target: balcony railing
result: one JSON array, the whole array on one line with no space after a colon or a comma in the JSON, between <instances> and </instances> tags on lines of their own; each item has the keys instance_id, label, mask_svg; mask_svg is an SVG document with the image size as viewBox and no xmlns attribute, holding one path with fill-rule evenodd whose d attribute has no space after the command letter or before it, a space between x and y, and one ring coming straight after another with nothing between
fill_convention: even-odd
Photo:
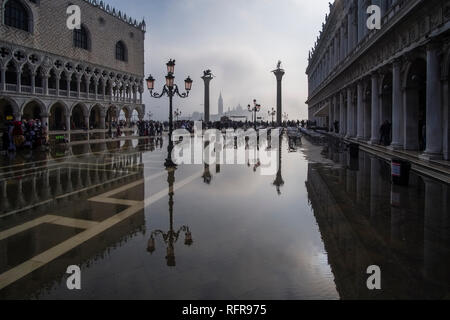
<instances>
[{"instance_id":1,"label":"balcony railing","mask_svg":"<svg viewBox=\"0 0 450 320\"><path fill-rule=\"evenodd\" d=\"M129 98L107 95L91 93L81 92L79 98L86 100L109 101L120 102L141 104L143 102L138 98L135 100L133 97L127 97ZM59 95L57 90L53 88L48 88L48 96L54 96L67 97L67 90L59 90ZM11 93L18 92L16 84L10 84L8 82L5 86L5 91ZM20 93L25 94L32 94L33 89L32 86L22 85L20 88ZM44 95L44 88L40 87L34 87L34 94L39 95ZM78 98L78 93L70 90L70 98ZM0 92L2 87L0 86Z\"/></svg>"}]
</instances>

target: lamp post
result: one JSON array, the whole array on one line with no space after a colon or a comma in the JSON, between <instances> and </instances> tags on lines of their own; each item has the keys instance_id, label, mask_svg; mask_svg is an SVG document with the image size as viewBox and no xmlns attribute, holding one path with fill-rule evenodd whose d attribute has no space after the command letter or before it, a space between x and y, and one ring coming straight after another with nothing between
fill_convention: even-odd
<instances>
[{"instance_id":1,"label":"lamp post","mask_svg":"<svg viewBox=\"0 0 450 320\"><path fill-rule=\"evenodd\" d=\"M274 118L277 113L277 112L273 107L271 111L268 111L268 115L272 117L272 127L274 123Z\"/></svg>"},{"instance_id":2,"label":"lamp post","mask_svg":"<svg viewBox=\"0 0 450 320\"><path fill-rule=\"evenodd\" d=\"M148 89L152 98L161 98L165 95L167 95L169 99L169 136L168 157L165 163L166 168L172 167L176 167L176 164L172 160L172 151L174 147L172 139L173 127L173 98L176 94L181 98L187 98L192 87L193 82L189 76L185 81L185 88L186 92L180 93L178 86L174 84L175 76L174 78L175 60L170 60L167 64L166 84L164 85L161 93L153 93L154 88L155 80L151 75L146 79Z\"/></svg>"},{"instance_id":3,"label":"lamp post","mask_svg":"<svg viewBox=\"0 0 450 320\"><path fill-rule=\"evenodd\" d=\"M287 113L283 113L283 117L284 121L288 121L289 119L289 115Z\"/></svg>"},{"instance_id":4,"label":"lamp post","mask_svg":"<svg viewBox=\"0 0 450 320\"><path fill-rule=\"evenodd\" d=\"M259 113L261 109L261 105L257 103L257 101L255 98L253 101L254 105L252 108L250 104L248 106L248 111L252 113L252 115L254 122L254 127L256 131L257 114L258 111Z\"/></svg>"}]
</instances>

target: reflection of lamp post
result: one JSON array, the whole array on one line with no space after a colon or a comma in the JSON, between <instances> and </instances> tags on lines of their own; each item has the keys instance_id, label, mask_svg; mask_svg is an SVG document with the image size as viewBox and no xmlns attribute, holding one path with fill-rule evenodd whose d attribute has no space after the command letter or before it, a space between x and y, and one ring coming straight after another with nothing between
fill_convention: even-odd
<instances>
[{"instance_id":1,"label":"reflection of lamp post","mask_svg":"<svg viewBox=\"0 0 450 320\"><path fill-rule=\"evenodd\" d=\"M272 127L274 123L274 117L277 113L275 109L273 107L271 111L268 111L268 115L272 117Z\"/></svg>"},{"instance_id":2,"label":"reflection of lamp post","mask_svg":"<svg viewBox=\"0 0 450 320\"><path fill-rule=\"evenodd\" d=\"M205 162L204 167L204 172L202 176L204 183L205 183L209 185L210 184L212 180L212 176L210 171L210 167L208 163L207 165Z\"/></svg>"},{"instance_id":3,"label":"reflection of lamp post","mask_svg":"<svg viewBox=\"0 0 450 320\"><path fill-rule=\"evenodd\" d=\"M172 101L175 94L182 98L187 98L192 87L193 81L188 77L185 81L185 93L180 93L178 87L174 82L175 77L174 76L175 60L171 60L167 64L167 69L168 73L166 77L166 82L161 93L153 93L154 88L155 80L151 75L146 79L147 83L147 86L151 96L154 98L161 98L166 94L169 98L169 135L168 158L166 159L165 166L168 167L175 167L176 165L172 160L173 140L172 142L173 124L173 120Z\"/></svg>"},{"instance_id":4,"label":"reflection of lamp post","mask_svg":"<svg viewBox=\"0 0 450 320\"><path fill-rule=\"evenodd\" d=\"M254 127L256 131L257 119L257 112L260 112L261 108L261 105L257 104L257 100L255 98L253 101L254 105L252 108L250 104L248 106L248 111L252 113L252 115L254 122Z\"/></svg>"},{"instance_id":5,"label":"reflection of lamp post","mask_svg":"<svg viewBox=\"0 0 450 320\"><path fill-rule=\"evenodd\" d=\"M281 186L285 185L284 184L284 181L282 177L282 135L279 136L278 161L278 170L276 175L276 179L274 180L273 185L277 187L276 188L278 195L281 195Z\"/></svg>"},{"instance_id":6,"label":"reflection of lamp post","mask_svg":"<svg viewBox=\"0 0 450 320\"><path fill-rule=\"evenodd\" d=\"M173 196L174 196L173 187L175 180L175 168L167 168L168 173L169 193L169 230L167 233L160 230L156 230L152 232L148 244L147 251L152 254L156 249L155 238L159 235L161 235L164 241L167 246L167 254L166 256L167 266L172 267L176 266L175 253L174 245L178 240L181 232L185 232L185 245L191 246L193 243L192 235L188 226L182 226L178 231L174 231L173 214L173 207L174 203Z\"/></svg>"}]
</instances>

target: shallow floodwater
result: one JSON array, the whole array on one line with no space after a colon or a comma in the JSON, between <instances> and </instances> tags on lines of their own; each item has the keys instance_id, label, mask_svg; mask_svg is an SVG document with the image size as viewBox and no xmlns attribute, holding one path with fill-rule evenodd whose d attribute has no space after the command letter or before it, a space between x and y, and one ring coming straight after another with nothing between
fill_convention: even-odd
<instances>
[{"instance_id":1,"label":"shallow floodwater","mask_svg":"<svg viewBox=\"0 0 450 320\"><path fill-rule=\"evenodd\" d=\"M0 212L5 216L0 222L0 298L64 299L317 299L448 298L450 283L450 225L448 205L449 197L447 185L412 174L410 187L392 187L389 180L389 165L382 160L361 151L358 159L351 159L346 151L326 145L315 145L304 138L302 143L292 144L283 138L277 175L263 176L260 167L252 165L179 165L176 170L165 170L166 141L137 140L105 145L81 145L68 152L21 164L24 160L5 160L0 177L3 197ZM366 270L372 264L381 268L382 290L368 291ZM77 264L81 269L81 290L68 291L66 268Z\"/></svg>"}]
</instances>

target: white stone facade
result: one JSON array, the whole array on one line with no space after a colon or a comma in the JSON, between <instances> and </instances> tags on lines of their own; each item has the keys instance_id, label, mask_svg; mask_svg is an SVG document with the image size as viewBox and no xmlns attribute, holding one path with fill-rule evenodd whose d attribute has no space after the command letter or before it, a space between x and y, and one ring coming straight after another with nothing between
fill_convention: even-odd
<instances>
[{"instance_id":1,"label":"white stone facade","mask_svg":"<svg viewBox=\"0 0 450 320\"><path fill-rule=\"evenodd\" d=\"M66 22L68 17L66 11L69 3L64 1L44 0L0 0L1 15L0 32L0 123L4 122L5 118L12 115L16 120L24 118L41 118L43 122L48 124L50 131L58 131L63 127L75 130L82 127L93 129L105 129L107 123L117 119L121 111L129 123L134 112L142 119L145 114L145 107L142 102L144 71L144 41L146 28L145 21L138 22L108 6L103 1L89 0L72 0L70 4L78 5L81 9L81 22L88 35L89 47L84 49L75 46L74 31L67 28ZM9 1L16 2L25 9L29 22L29 27L27 31L8 25L6 6ZM119 42L124 46L126 59L117 59L116 47Z\"/></svg>"},{"instance_id":2,"label":"white stone facade","mask_svg":"<svg viewBox=\"0 0 450 320\"><path fill-rule=\"evenodd\" d=\"M332 131L336 131L334 125L337 120L340 135L347 138L365 141L375 144L380 142L380 126L387 120L392 126L390 148L417 151L421 153L424 159L450 159L449 144L450 139L449 120L449 95L448 84L450 72L450 0L337 0L330 6L330 10L314 48L310 53L307 71L309 86L308 106L309 110L309 119L317 121L319 126L327 127ZM370 30L365 26L369 15L367 9L369 5L378 5L381 9L381 30Z\"/></svg>"}]
</instances>

